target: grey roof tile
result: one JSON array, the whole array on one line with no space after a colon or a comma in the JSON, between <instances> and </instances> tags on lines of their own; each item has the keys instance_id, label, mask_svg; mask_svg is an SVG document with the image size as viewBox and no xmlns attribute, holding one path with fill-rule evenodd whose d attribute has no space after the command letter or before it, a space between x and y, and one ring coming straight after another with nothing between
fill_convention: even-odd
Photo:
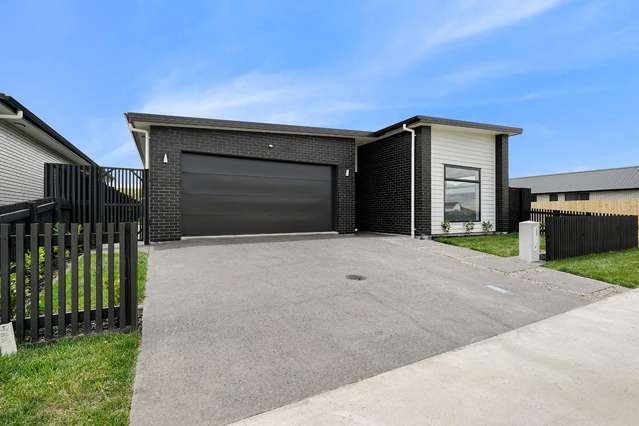
<instances>
[{"instance_id":1,"label":"grey roof tile","mask_svg":"<svg viewBox=\"0 0 639 426\"><path fill-rule=\"evenodd\" d=\"M639 166L596 170L535 176L515 178L510 179L510 187L524 187L531 188L532 193L537 194L563 192L613 190L632 189L639 189Z\"/></svg>"}]
</instances>

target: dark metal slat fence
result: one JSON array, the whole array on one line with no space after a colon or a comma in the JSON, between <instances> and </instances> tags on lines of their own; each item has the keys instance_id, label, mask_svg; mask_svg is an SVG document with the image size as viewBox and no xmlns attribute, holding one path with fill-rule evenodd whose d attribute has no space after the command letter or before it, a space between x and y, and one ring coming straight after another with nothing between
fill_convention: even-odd
<instances>
[{"instance_id":1,"label":"dark metal slat fence","mask_svg":"<svg viewBox=\"0 0 639 426\"><path fill-rule=\"evenodd\" d=\"M138 222L137 231L138 239L148 243L148 225L147 221L148 203L147 181L148 171L141 169L89 166L48 163L45 166L45 196L56 199L69 204L70 216L66 222L89 224L94 231L96 223L119 223Z\"/></svg>"},{"instance_id":2,"label":"dark metal slat fence","mask_svg":"<svg viewBox=\"0 0 639 426\"><path fill-rule=\"evenodd\" d=\"M531 220L539 222L542 230L545 234L546 244L546 260L555 260L597 253L635 248L639 245L637 216L620 215L601 213L542 209L531 209Z\"/></svg>"},{"instance_id":3,"label":"dark metal slat fence","mask_svg":"<svg viewBox=\"0 0 639 426\"><path fill-rule=\"evenodd\" d=\"M89 222L80 226L74 222L67 227L64 223L55 225L48 223L31 223L28 234L24 224L15 224L15 233L10 233L12 227L8 224L0 224L0 323L13 323L17 340L34 342L70 335L98 333L106 329L130 330L137 328L137 235L139 224L135 222L120 222L117 227L112 223L107 224L105 233L103 223L96 223L94 231ZM107 308L104 307L103 260L107 265ZM119 288L115 289L115 263L119 262ZM108 250L104 253L102 244L106 241ZM70 296L65 290L70 286Z\"/></svg>"}]
</instances>

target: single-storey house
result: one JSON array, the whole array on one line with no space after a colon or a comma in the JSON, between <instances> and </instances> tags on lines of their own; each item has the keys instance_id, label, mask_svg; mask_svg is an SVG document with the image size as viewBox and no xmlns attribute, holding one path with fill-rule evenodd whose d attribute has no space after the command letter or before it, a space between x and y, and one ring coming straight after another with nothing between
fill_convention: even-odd
<instances>
[{"instance_id":1,"label":"single-storey house","mask_svg":"<svg viewBox=\"0 0 639 426\"><path fill-rule=\"evenodd\" d=\"M0 206L43 198L44 194L44 163L58 163L88 165L95 165L94 161L16 100L10 96L0 93L0 155Z\"/></svg>"},{"instance_id":2,"label":"single-storey house","mask_svg":"<svg viewBox=\"0 0 639 426\"><path fill-rule=\"evenodd\" d=\"M531 188L532 202L539 201L611 200L622 200L639 199L639 166L627 167L563 173L514 178L510 180L511 187Z\"/></svg>"},{"instance_id":3,"label":"single-storey house","mask_svg":"<svg viewBox=\"0 0 639 426\"><path fill-rule=\"evenodd\" d=\"M473 232L482 232L481 221L490 221L495 231L506 231L508 227L508 137L523 133L520 128L424 116L416 116L377 131L363 131L135 113L125 113L127 120L143 163L149 170L149 225L151 241L175 240L185 236L197 236L326 232L351 233L357 230L410 235L435 235L443 232L441 224L446 219L450 224L450 233L464 232L464 223L475 223Z\"/></svg>"}]
</instances>

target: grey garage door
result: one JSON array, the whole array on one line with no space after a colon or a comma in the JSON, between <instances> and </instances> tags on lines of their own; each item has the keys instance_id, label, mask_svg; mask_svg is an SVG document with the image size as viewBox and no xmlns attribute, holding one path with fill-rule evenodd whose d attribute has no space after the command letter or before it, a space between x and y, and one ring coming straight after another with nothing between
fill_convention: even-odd
<instances>
[{"instance_id":1,"label":"grey garage door","mask_svg":"<svg viewBox=\"0 0 639 426\"><path fill-rule=\"evenodd\" d=\"M182 232L183 236L256 234L333 231L333 174L331 166L217 156L185 153L182 157Z\"/></svg>"}]
</instances>

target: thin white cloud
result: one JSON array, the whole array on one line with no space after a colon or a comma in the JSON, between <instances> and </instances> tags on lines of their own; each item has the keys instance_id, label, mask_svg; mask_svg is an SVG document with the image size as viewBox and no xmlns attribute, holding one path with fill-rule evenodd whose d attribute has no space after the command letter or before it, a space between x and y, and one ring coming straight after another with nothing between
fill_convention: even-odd
<instances>
[{"instance_id":1,"label":"thin white cloud","mask_svg":"<svg viewBox=\"0 0 639 426\"><path fill-rule=\"evenodd\" d=\"M220 83L215 83L203 88L194 88L164 87L155 91L142 107L142 111L168 114L262 121L284 121L294 123L308 123L325 124L336 114L368 108L366 103L352 99L347 99L336 95L334 85L313 75L248 73Z\"/></svg>"},{"instance_id":2,"label":"thin white cloud","mask_svg":"<svg viewBox=\"0 0 639 426\"><path fill-rule=\"evenodd\" d=\"M125 124L125 118L118 113L113 115L87 120L85 124L88 143L86 145L88 148L87 152L99 165L116 165L124 167L141 167L141 161L138 153L130 133Z\"/></svg>"},{"instance_id":3,"label":"thin white cloud","mask_svg":"<svg viewBox=\"0 0 639 426\"><path fill-rule=\"evenodd\" d=\"M453 43L486 34L535 16L559 5L562 0L519 0L515 3L511 0L494 0L489 2L478 0L458 0L453 2L448 2L445 7L421 7L411 8L406 16L396 23L397 29L394 34L390 35L387 44L381 47L380 52L366 68L370 73L384 74L392 70L396 72L410 68L440 49Z\"/></svg>"},{"instance_id":4,"label":"thin white cloud","mask_svg":"<svg viewBox=\"0 0 639 426\"><path fill-rule=\"evenodd\" d=\"M117 164L121 164L125 163L132 167L140 167L140 162L138 153L132 139L129 136L129 140L112 149L97 159L97 163L102 165Z\"/></svg>"},{"instance_id":5,"label":"thin white cloud","mask_svg":"<svg viewBox=\"0 0 639 426\"><path fill-rule=\"evenodd\" d=\"M459 0L445 6L423 7L419 2L402 11L400 18L386 23L387 33L381 35L383 42L360 58L353 56L357 63L340 69L325 69L306 72L287 72L275 73L253 72L244 73L222 81L209 81L194 85L186 82L190 79L180 78L189 72L173 70L159 82L143 103L141 109L146 112L260 121L280 121L299 124L338 125L346 114L377 106L370 100L376 92L386 89L386 81L426 59L431 53L452 43L481 35L537 15L558 4L558 0L522 0L514 4L509 0L486 2L475 0ZM504 63L474 66L445 77L433 77L432 83L445 83L446 94L465 87L473 82L514 72L514 68ZM438 96L432 92L429 96Z\"/></svg>"}]
</instances>

